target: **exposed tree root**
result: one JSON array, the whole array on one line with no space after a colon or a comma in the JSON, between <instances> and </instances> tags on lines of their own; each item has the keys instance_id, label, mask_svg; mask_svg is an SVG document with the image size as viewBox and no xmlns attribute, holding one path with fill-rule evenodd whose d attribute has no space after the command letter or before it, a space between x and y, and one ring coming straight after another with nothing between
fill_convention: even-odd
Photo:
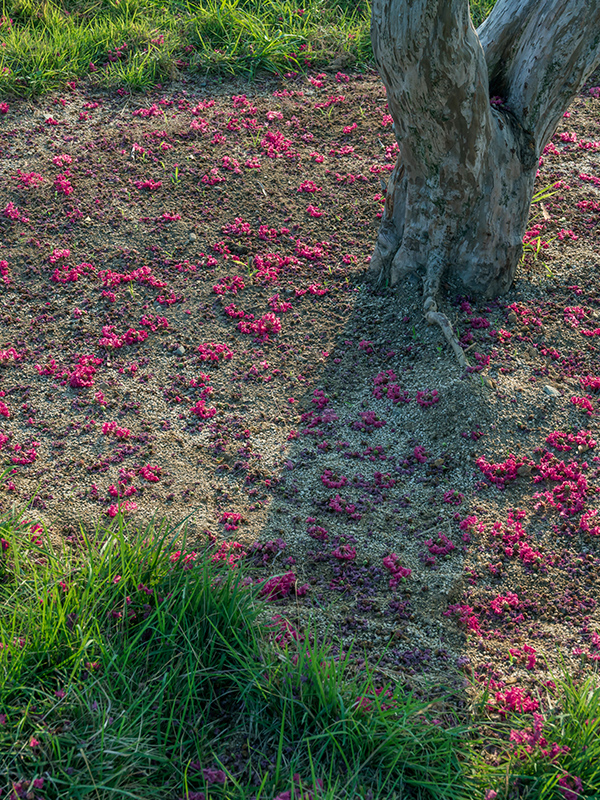
<instances>
[{"instance_id":1,"label":"exposed tree root","mask_svg":"<svg viewBox=\"0 0 600 800\"><path fill-rule=\"evenodd\" d=\"M446 260L443 253L438 252L431 255L423 282L423 292L424 300L423 305L425 321L429 324L437 324L441 329L447 341L452 348L462 370L466 370L469 365L465 352L460 343L447 316L437 308L436 298L438 294L442 278L445 272ZM405 263L401 266L396 265L398 249L398 238L391 224L381 229L371 261L370 270L377 271L376 286L386 286L397 287L401 284L401 280L417 270L414 266Z\"/></svg>"},{"instance_id":2,"label":"exposed tree root","mask_svg":"<svg viewBox=\"0 0 600 800\"><path fill-rule=\"evenodd\" d=\"M460 366L465 371L469 365L464 351L446 315L437 310L437 305L435 301L432 297L426 297L424 304L425 320L430 324L438 324L440 327L446 339L451 346L456 356Z\"/></svg>"},{"instance_id":3,"label":"exposed tree root","mask_svg":"<svg viewBox=\"0 0 600 800\"><path fill-rule=\"evenodd\" d=\"M466 370L469 365L462 347L447 316L438 310L435 298L437 297L446 266L446 259L442 250L431 254L424 280L424 301L423 306L426 323L439 325L446 339L451 346L462 370Z\"/></svg>"}]
</instances>

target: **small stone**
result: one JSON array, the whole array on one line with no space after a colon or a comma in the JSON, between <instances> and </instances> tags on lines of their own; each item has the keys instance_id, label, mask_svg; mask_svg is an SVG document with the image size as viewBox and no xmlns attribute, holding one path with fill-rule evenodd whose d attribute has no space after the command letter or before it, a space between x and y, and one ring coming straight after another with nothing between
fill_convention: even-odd
<instances>
[{"instance_id":1,"label":"small stone","mask_svg":"<svg viewBox=\"0 0 600 800\"><path fill-rule=\"evenodd\" d=\"M543 387L543 391L547 394L554 397L560 396L560 391L555 387L550 385L546 385Z\"/></svg>"},{"instance_id":2,"label":"small stone","mask_svg":"<svg viewBox=\"0 0 600 800\"><path fill-rule=\"evenodd\" d=\"M186 351L185 350L184 346L180 345L175 351L175 354L180 356L184 355Z\"/></svg>"},{"instance_id":3,"label":"small stone","mask_svg":"<svg viewBox=\"0 0 600 800\"><path fill-rule=\"evenodd\" d=\"M516 323L518 318L517 315L514 311L512 311L508 313L507 319L510 324L512 324Z\"/></svg>"},{"instance_id":4,"label":"small stone","mask_svg":"<svg viewBox=\"0 0 600 800\"><path fill-rule=\"evenodd\" d=\"M196 241L197 239L197 235L193 232L189 234L189 240L192 241Z\"/></svg>"}]
</instances>

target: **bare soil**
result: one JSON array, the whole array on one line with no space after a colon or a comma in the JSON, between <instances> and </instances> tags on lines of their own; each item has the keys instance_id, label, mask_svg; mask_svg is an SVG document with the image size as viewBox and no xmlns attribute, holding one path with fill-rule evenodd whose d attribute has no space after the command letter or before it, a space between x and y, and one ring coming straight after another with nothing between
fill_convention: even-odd
<instances>
[{"instance_id":1,"label":"bare soil","mask_svg":"<svg viewBox=\"0 0 600 800\"><path fill-rule=\"evenodd\" d=\"M555 195L533 208L531 243L511 293L495 302L479 302L446 284L443 304L468 352L473 371L463 376L440 331L423 323L418 282L399 295L378 287L367 271L387 179L397 151L382 85L376 74L327 74L252 83L183 83L143 96L78 89L35 102L12 102L0 122L0 371L0 463L11 471L2 478L0 510L26 507L54 543L76 543L79 529L109 522L119 507L136 527L161 519L186 523L190 550L215 539L215 550L235 560L243 549L256 577L288 576L269 585L272 609L296 631L328 631L371 658L390 679L418 681L423 673L458 686L488 686L501 710L510 687L542 702L550 675L562 663L577 672L600 658L598 476L600 321L598 99L585 87L543 157L538 187L555 184Z\"/></svg>"}]
</instances>

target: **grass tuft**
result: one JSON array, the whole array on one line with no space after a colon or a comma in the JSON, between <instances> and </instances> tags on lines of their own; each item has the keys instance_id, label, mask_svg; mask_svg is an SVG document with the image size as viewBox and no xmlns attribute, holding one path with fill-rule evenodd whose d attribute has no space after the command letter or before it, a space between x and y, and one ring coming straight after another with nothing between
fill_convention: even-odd
<instances>
[{"instance_id":1,"label":"grass tuft","mask_svg":"<svg viewBox=\"0 0 600 800\"><path fill-rule=\"evenodd\" d=\"M102 87L117 87L140 91L180 75L241 74L251 78L258 72L282 73L327 67L373 66L370 38L370 6L367 0L312 0L302 3L291 0L96 0L0 0L0 96L28 97L63 88L85 78ZM491 10L494 0L477 0L470 5L474 22L477 26Z\"/></svg>"},{"instance_id":2,"label":"grass tuft","mask_svg":"<svg viewBox=\"0 0 600 800\"><path fill-rule=\"evenodd\" d=\"M359 670L351 653L340 653L309 630L300 632L268 611L268 602L259 598L260 587L245 575L243 565L233 566L217 558L214 548L201 553L186 552L182 530L154 524L142 531L131 530L119 515L110 527L81 533L75 546L58 552L47 543L43 530L15 514L0 521L2 545L0 607L0 788L19 797L43 788L43 798L201 798L272 798L279 793L318 790L321 796L463 798L465 782L458 745L466 730L453 720L440 725L427 702L397 687L382 684L377 671Z\"/></svg>"}]
</instances>

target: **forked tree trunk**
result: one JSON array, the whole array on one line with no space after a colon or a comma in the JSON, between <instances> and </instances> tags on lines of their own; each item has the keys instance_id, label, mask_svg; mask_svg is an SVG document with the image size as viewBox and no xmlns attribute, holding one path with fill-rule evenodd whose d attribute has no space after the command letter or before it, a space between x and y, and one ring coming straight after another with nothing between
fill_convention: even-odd
<instances>
[{"instance_id":1,"label":"forked tree trunk","mask_svg":"<svg viewBox=\"0 0 600 800\"><path fill-rule=\"evenodd\" d=\"M400 153L388 183L383 218L371 264L388 284L398 284L410 271L424 271L425 312L432 308L442 275L447 270L457 276L468 291L485 296L499 295L510 288L520 258L539 157L571 100L600 59L600 0L499 0L487 20L475 31L471 21L468 0L372 0L372 40L376 63L385 86ZM490 105L490 97L499 96L502 105Z\"/></svg>"}]
</instances>

